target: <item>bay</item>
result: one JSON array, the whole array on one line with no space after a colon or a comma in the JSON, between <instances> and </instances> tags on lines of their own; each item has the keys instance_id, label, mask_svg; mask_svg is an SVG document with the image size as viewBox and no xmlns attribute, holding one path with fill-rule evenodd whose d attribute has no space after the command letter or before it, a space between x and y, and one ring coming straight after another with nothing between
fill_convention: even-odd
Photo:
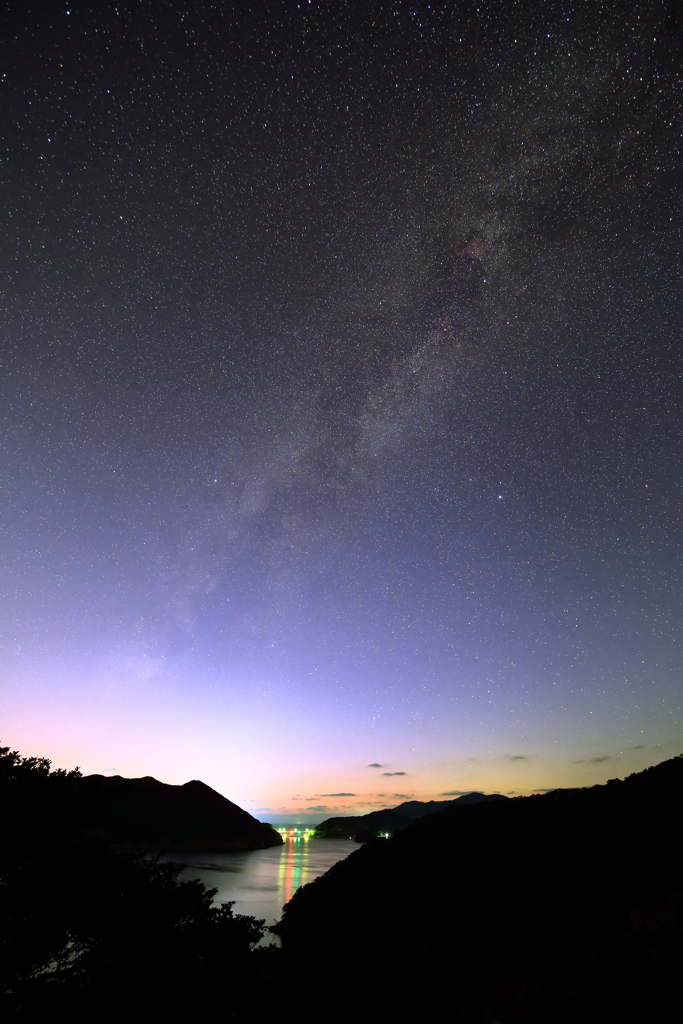
<instances>
[{"instance_id":1,"label":"bay","mask_svg":"<svg viewBox=\"0 0 683 1024\"><path fill-rule=\"evenodd\" d=\"M299 838L287 837L283 846L262 850L221 853L207 853L197 852L169 855L162 859L184 864L179 880L199 878L206 887L218 889L213 901L217 904L234 901L233 913L248 915L265 920L267 927L280 919L283 905L291 899L297 889L323 874L336 863L358 848L358 844L350 840ZM261 944L280 941L268 933Z\"/></svg>"}]
</instances>

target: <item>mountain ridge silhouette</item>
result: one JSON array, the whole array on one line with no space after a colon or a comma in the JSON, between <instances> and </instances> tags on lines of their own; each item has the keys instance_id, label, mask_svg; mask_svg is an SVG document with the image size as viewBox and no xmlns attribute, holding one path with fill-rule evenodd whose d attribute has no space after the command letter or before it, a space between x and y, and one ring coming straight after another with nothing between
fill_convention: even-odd
<instances>
[{"instance_id":1,"label":"mountain ridge silhouette","mask_svg":"<svg viewBox=\"0 0 683 1024\"><path fill-rule=\"evenodd\" d=\"M386 808L363 815L330 817L315 828L316 838L347 838L363 843L384 833L392 834L406 827L419 818L447 809L479 803L510 799L500 794L491 794L487 795L477 791L473 791L451 800L443 801L407 801L393 808Z\"/></svg>"}]
</instances>

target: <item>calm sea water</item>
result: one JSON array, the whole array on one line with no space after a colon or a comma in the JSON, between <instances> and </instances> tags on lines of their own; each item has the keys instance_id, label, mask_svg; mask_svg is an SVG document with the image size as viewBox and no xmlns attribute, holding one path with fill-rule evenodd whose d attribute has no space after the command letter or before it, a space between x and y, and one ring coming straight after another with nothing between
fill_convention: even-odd
<instances>
[{"instance_id":1,"label":"calm sea water","mask_svg":"<svg viewBox=\"0 0 683 1024\"><path fill-rule=\"evenodd\" d=\"M209 888L217 888L215 903L235 901L233 912L265 919L266 925L274 924L280 918L283 905L289 900L298 888L325 873L332 865L358 849L358 844L350 840L304 839L287 839L283 846L264 850L234 853L187 853L163 858L185 864L180 880L198 878ZM265 943L276 941L268 932Z\"/></svg>"}]
</instances>

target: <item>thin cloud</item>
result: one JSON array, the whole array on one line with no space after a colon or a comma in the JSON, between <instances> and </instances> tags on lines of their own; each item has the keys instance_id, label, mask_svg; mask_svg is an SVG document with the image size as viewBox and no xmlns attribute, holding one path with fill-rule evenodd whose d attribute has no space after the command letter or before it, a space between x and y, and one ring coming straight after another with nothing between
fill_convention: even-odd
<instances>
[{"instance_id":1,"label":"thin cloud","mask_svg":"<svg viewBox=\"0 0 683 1024\"><path fill-rule=\"evenodd\" d=\"M368 765L368 767L375 768L381 768L386 766L387 765L377 763L373 763Z\"/></svg>"},{"instance_id":2,"label":"thin cloud","mask_svg":"<svg viewBox=\"0 0 683 1024\"><path fill-rule=\"evenodd\" d=\"M512 755L514 756L510 756L510 759L514 761L528 759L528 755Z\"/></svg>"},{"instance_id":3,"label":"thin cloud","mask_svg":"<svg viewBox=\"0 0 683 1024\"><path fill-rule=\"evenodd\" d=\"M395 772L391 773L383 773L384 776L405 776L409 773L403 772Z\"/></svg>"},{"instance_id":4,"label":"thin cloud","mask_svg":"<svg viewBox=\"0 0 683 1024\"><path fill-rule=\"evenodd\" d=\"M392 794L392 798L406 800L412 799L413 795L411 794L405 794L396 793Z\"/></svg>"},{"instance_id":5,"label":"thin cloud","mask_svg":"<svg viewBox=\"0 0 683 1024\"><path fill-rule=\"evenodd\" d=\"M532 790L533 793L548 793L560 791L560 787L538 787Z\"/></svg>"},{"instance_id":6,"label":"thin cloud","mask_svg":"<svg viewBox=\"0 0 683 1024\"><path fill-rule=\"evenodd\" d=\"M319 796L324 798L343 797L353 797L357 795L354 793L349 793L339 792L341 793L319 794Z\"/></svg>"},{"instance_id":7,"label":"thin cloud","mask_svg":"<svg viewBox=\"0 0 683 1024\"><path fill-rule=\"evenodd\" d=\"M632 749L636 750L640 750L645 749L645 746L643 745L637 745L632 748Z\"/></svg>"},{"instance_id":8,"label":"thin cloud","mask_svg":"<svg viewBox=\"0 0 683 1024\"><path fill-rule=\"evenodd\" d=\"M449 792L445 792L440 794L441 796L450 797L456 797L466 795L473 791L451 791Z\"/></svg>"},{"instance_id":9,"label":"thin cloud","mask_svg":"<svg viewBox=\"0 0 683 1024\"><path fill-rule=\"evenodd\" d=\"M608 754L604 756L600 756L587 759L580 759L574 762L578 764L583 763L602 763L612 759Z\"/></svg>"}]
</instances>

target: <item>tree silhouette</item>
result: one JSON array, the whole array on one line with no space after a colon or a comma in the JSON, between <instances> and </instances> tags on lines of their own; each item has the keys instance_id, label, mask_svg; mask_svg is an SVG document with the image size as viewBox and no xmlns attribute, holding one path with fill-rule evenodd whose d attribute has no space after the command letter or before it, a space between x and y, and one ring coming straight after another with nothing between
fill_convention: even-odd
<instances>
[{"instance_id":1,"label":"tree silhouette","mask_svg":"<svg viewBox=\"0 0 683 1024\"><path fill-rule=\"evenodd\" d=\"M35 1019L38 1014L62 1012L72 1021L88 1017L96 1005L98 1017L149 1022L203 1012L212 1020L240 1019L258 975L275 951L252 952L265 931L263 921L233 913L232 904L212 905L216 890L207 890L199 880L177 881L183 865L163 863L156 857L118 853L98 841L78 839L79 828L89 809L82 803L76 786L80 771L52 770L49 759L24 757L6 747L0 749L0 800L4 826L0 849L0 913L2 925L1 1005L9 1018Z\"/></svg>"}]
</instances>

